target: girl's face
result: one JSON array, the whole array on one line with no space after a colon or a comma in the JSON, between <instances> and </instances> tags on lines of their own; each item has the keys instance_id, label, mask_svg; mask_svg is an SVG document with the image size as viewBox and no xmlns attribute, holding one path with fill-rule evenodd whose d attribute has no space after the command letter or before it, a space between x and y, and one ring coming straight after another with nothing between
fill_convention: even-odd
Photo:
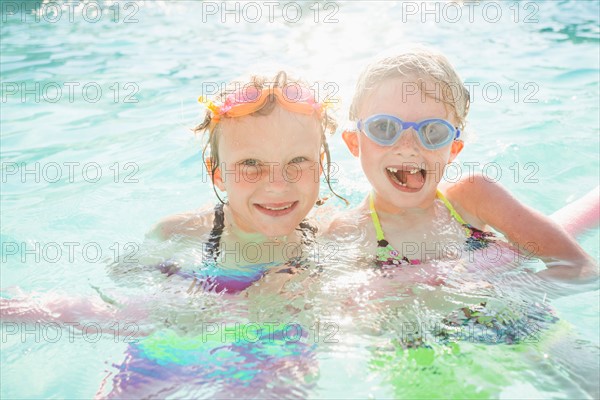
<instances>
[{"instance_id":1,"label":"girl's face","mask_svg":"<svg viewBox=\"0 0 600 400\"><path fill-rule=\"evenodd\" d=\"M344 132L344 139L351 152L359 158L364 172L374 190L377 208L383 211L393 212L398 209L419 207L424 208L432 204L445 166L456 157L462 148L462 142L454 142L438 150L429 150L422 146L416 132L411 128L402 133L399 139L392 146L382 146L372 141L362 132ZM376 114L389 114L408 122L416 122L424 119L435 118L445 119L456 127L457 121L449 113L443 102L422 94L413 80L391 79L382 83L370 93L364 101L358 116L362 120ZM436 89L434 85L428 83L425 88L427 91Z\"/></svg>"},{"instance_id":2,"label":"girl's face","mask_svg":"<svg viewBox=\"0 0 600 400\"><path fill-rule=\"evenodd\" d=\"M313 207L318 197L320 172L321 129L316 117L292 113L277 106L268 116L249 116L222 120L218 151L220 163L214 177L215 183L220 190L227 192L231 214L237 227L247 232L260 233L269 237L290 235Z\"/></svg>"}]
</instances>

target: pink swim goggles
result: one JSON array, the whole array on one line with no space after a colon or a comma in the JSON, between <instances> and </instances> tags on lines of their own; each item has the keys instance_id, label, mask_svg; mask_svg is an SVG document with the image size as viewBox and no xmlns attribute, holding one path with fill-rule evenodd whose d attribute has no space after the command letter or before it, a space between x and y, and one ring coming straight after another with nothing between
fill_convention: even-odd
<instances>
[{"instance_id":1,"label":"pink swim goggles","mask_svg":"<svg viewBox=\"0 0 600 400\"><path fill-rule=\"evenodd\" d=\"M210 101L201 96L197 100L204 104L212 113L212 118L213 122L218 122L222 116L230 118L235 118L249 115L261 109L266 103L268 98L273 95L277 102L285 109L291 112L310 115L316 112L318 116L321 116L324 110L329 107L330 102L316 102L312 93L309 89L297 84L287 84L283 88L275 87L276 88L269 87L260 89L255 86L248 86L228 95L223 103Z\"/></svg>"}]
</instances>

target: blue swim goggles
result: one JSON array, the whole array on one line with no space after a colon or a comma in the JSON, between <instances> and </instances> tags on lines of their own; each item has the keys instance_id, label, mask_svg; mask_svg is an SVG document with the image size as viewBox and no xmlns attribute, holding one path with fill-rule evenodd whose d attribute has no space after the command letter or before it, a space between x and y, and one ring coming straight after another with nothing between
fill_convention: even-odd
<instances>
[{"instance_id":1,"label":"blue swim goggles","mask_svg":"<svg viewBox=\"0 0 600 400\"><path fill-rule=\"evenodd\" d=\"M366 120L358 120L357 125L358 129L366 134L371 140L380 145L385 146L391 146L399 139L403 131L412 127L417 133L421 143L426 149L433 150L442 148L460 137L460 130L449 122L442 119L428 119L417 122L406 122L394 116L385 114L379 114L368 117Z\"/></svg>"}]
</instances>

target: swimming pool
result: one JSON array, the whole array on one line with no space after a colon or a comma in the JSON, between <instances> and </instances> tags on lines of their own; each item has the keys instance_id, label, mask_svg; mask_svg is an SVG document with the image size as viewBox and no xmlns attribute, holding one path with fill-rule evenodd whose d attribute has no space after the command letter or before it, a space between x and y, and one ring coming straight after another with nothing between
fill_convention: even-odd
<instances>
[{"instance_id":1,"label":"swimming pool","mask_svg":"<svg viewBox=\"0 0 600 400\"><path fill-rule=\"evenodd\" d=\"M598 147L599 6L597 2L488 2L457 7L454 3L386 2L327 2L235 3L178 1L166 2L102 2L102 15L93 1L72 9L62 2L2 2L1 62L2 68L2 194L2 249L1 288L17 286L27 291L70 293L97 297L92 285L108 292L117 285L105 272L107 263L148 257L142 244L144 235L161 217L216 202L200 163L201 141L188 131L200 117L196 97L246 71L248 64L263 61L284 62L323 80L319 90L337 90L343 101L339 115L345 116L357 72L369 57L390 46L416 41L437 47L446 53L471 90L470 139L459 159L463 174L470 165L505 184L517 198L548 214L596 187L600 173ZM294 307L303 299L314 307L300 312L282 310L279 299L261 292L252 305L263 314L261 321L296 322L313 336L286 352L276 341L267 342L257 355L247 348L227 348L224 357L206 360L215 370L202 372L211 379L192 386L181 369L160 379L180 385L172 397L253 394L276 397L589 397L592 389L584 380L598 372L598 292L572 296L551 302L561 320L539 338L547 347L487 345L465 339L454 345L440 342L414 351L401 351L394 339L405 322L424 321L442 307L439 302L478 304L482 298L510 305L512 311L538 315L523 308L535 300L507 286L492 294L485 291L468 295L453 289L385 300L359 299L346 309L332 299L343 301L365 278L348 257L335 260L338 268L324 273L322 290L300 291ZM59 331L3 325L1 398L93 397L109 373L108 387L131 348L125 340L129 331L120 324L112 335L69 338L68 329ZM214 320L225 310L203 298L182 300L175 289L163 293L160 282L139 279L131 293L153 293L158 317L170 316L171 325L159 334L164 336L162 350L173 359L199 332L194 330L207 309ZM351 158L337 134L331 141L337 190L356 205L369 189L357 162ZM600 253L598 228L579 239L585 249L597 259ZM181 245L176 256L193 262L194 247ZM213 348L204 344L188 354L201 356ZM250 351L255 364L239 363ZM151 353L150 341L134 350ZM171 257L169 247L156 257ZM37 17L26 10L38 9Z\"/></svg>"}]
</instances>

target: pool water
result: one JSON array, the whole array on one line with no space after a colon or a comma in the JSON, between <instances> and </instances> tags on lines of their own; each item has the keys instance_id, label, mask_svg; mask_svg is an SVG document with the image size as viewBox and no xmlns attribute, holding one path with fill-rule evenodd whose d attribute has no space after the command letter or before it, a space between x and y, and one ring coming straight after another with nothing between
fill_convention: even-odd
<instances>
[{"instance_id":1,"label":"pool water","mask_svg":"<svg viewBox=\"0 0 600 400\"><path fill-rule=\"evenodd\" d=\"M266 4L254 2L262 18L248 7L238 21L222 9L221 2L163 1L84 2L70 14L64 2L1 2L1 218L2 264L0 275L3 298L12 296L16 287L44 298L50 292L98 299L97 287L105 296L141 298L153 307L151 315L128 328L123 321L100 337L38 327L2 324L1 398L87 398L96 396L383 398L446 397L493 398L589 398L598 396L599 299L597 290L545 302L539 292L519 290L509 274L494 278L495 287L465 287L461 277L448 287L408 286L400 280L379 278L349 250L315 273L305 271L288 282L280 294L258 284L245 297L186 294L187 282L168 283L163 276L135 267L177 258L190 272L202 262L197 242L154 243L143 238L160 218L217 202L201 162L202 140L190 132L202 113L195 99L260 62L282 62L321 80L317 89L342 98L337 117L344 122L358 72L370 57L387 48L409 42L425 43L443 51L467 83L472 97L467 143L455 169L465 174L470 166L505 185L518 199L548 215L597 187L600 175L599 145L599 2L483 2L470 8L452 3L429 3L429 15L422 2L288 2L274 7L271 19ZM411 324L440 322L460 308L476 307L483 302L496 319L483 321L506 328L496 342L433 335L421 346ZM370 189L357 161L347 152L338 132L331 140L336 190L356 205ZM277 320L280 335L267 338L254 335L255 346L235 340L235 323L263 325ZM598 260L600 236L598 228L577 239L586 251ZM507 344L507 332L525 319L537 321L535 332L518 331L525 340ZM218 322L234 330L221 341L202 340ZM151 335L138 343L128 343L128 335L138 329ZM281 336L292 325L304 334L293 341ZM517 271L540 267L537 262L515 265ZM332 200L326 206L342 210L342 201Z\"/></svg>"}]
</instances>

